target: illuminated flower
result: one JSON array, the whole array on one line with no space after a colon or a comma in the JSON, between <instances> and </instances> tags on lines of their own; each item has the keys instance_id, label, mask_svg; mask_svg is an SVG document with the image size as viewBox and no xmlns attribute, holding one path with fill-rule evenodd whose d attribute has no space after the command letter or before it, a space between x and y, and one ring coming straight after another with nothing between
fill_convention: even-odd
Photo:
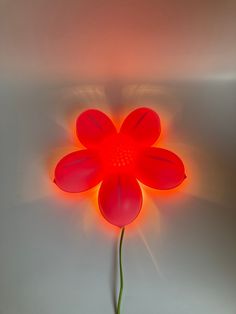
<instances>
[{"instance_id":1,"label":"illuminated flower","mask_svg":"<svg viewBox=\"0 0 236 314\"><path fill-rule=\"evenodd\" d=\"M62 190L73 193L81 192L89 189L102 182L98 194L98 201L100 210L104 218L112 224L117 226L122 227L132 222L138 215L142 206L142 192L138 181L150 187L161 190L171 189L179 185L186 177L183 163L179 157L168 150L151 146L158 140L161 130L159 117L156 112L148 108L138 108L130 113L126 118L118 132L109 117L99 110L91 109L84 111L78 118L76 124L77 136L86 149L72 152L61 159L58 163L55 170L55 182Z\"/></svg>"}]
</instances>

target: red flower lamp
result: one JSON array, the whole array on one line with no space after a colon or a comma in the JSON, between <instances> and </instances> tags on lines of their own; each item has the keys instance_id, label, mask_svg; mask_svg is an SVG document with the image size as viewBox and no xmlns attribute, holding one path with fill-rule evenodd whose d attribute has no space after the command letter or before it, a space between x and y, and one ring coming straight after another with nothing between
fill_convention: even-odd
<instances>
[{"instance_id":1,"label":"red flower lamp","mask_svg":"<svg viewBox=\"0 0 236 314\"><path fill-rule=\"evenodd\" d=\"M121 227L128 225L137 217L142 207L142 192L138 182L139 181L150 187L161 190L171 189L179 185L186 177L183 163L177 155L168 150L152 146L158 138L161 130L160 123L160 119L156 112L148 108L138 108L130 113L126 118L118 132L109 117L99 110L91 109L84 111L78 118L76 124L77 136L86 149L70 153L61 159L58 163L55 170L55 182L58 187L67 192L76 193L87 190L95 186L102 181L98 196L98 201L100 210L104 218L112 224Z\"/></svg>"},{"instance_id":2,"label":"red flower lamp","mask_svg":"<svg viewBox=\"0 0 236 314\"><path fill-rule=\"evenodd\" d=\"M61 159L58 163L55 170L55 177L54 181L58 187L67 192L76 193L87 190L102 182L98 194L98 201L100 210L104 218L110 223L119 227L123 227L131 223L138 215L142 207L142 192L138 181L150 187L160 190L172 189L181 184L186 177L183 163L177 155L170 151L165 149L152 146L158 138L161 132L160 119L156 112L148 108L138 108L130 113L125 119L118 132L113 123L107 115L100 111L95 109L90 109L83 112L78 118L76 124L77 136L86 149L72 152ZM123 276L121 258L120 263L121 287L117 309L117 313L120 313L120 303L123 286ZM124 231L124 227L122 231L120 245L120 257Z\"/></svg>"}]
</instances>

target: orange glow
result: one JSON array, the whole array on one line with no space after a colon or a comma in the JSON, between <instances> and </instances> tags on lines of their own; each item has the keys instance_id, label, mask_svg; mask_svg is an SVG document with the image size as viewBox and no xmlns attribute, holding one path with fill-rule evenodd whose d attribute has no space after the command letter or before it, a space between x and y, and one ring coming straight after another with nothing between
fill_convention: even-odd
<instances>
[{"instance_id":1,"label":"orange glow","mask_svg":"<svg viewBox=\"0 0 236 314\"><path fill-rule=\"evenodd\" d=\"M185 163L187 170L187 179L180 185L175 188L168 190L162 190L150 188L139 182L141 187L143 198L143 202L142 209L140 213L130 225L129 221L126 225L128 225L131 234L140 224L149 224L152 220L147 210L150 205L150 200L147 199L146 192L151 196L158 196L159 198L173 196L185 191L189 188L189 182L188 177L194 177L190 170L190 163L186 160L184 152L181 154L180 150L174 149L180 157L184 156ZM92 207L96 209L94 212L95 217L90 219L94 221L98 221L97 217L99 217L99 223L106 232L116 231L117 227L106 221L101 213L101 209L99 209L98 200L98 195L100 184L88 191L77 193L70 193L62 191L56 184L52 184L53 188L52 188L60 198L74 201L78 201L82 199L88 199L91 203ZM78 130L76 130L74 121L75 121L78 114L76 111L69 119L72 131L73 142L76 146L71 149L69 147L61 149L51 155L51 159L48 163L51 169L50 174L52 181L54 180L54 173L55 165L60 158L73 151L79 150L84 147L81 145L78 139ZM109 165L110 160L113 155L113 150L109 151L110 147L110 142L113 144L112 149L117 146L114 141L108 138L99 149L104 153L104 164L113 172L114 162L119 164L120 160L115 160L112 165ZM162 132L155 144L154 147L165 147L163 145L168 129L165 125L165 120L169 118L167 117L162 120ZM114 124L120 130L120 120L117 119ZM130 145L128 139L121 142L128 147ZM125 157L129 161L127 156L122 153L122 161ZM128 166L128 164L124 164L125 170ZM173 146L169 147L166 148L172 150ZM150 139L143 138L145 141ZM143 110L141 107L137 110ZM143 149L141 145L139 149ZM139 122L139 117L136 118ZM134 123L138 123L135 120ZM135 109L132 113L136 111ZM156 131L158 133L157 128Z\"/></svg>"}]
</instances>

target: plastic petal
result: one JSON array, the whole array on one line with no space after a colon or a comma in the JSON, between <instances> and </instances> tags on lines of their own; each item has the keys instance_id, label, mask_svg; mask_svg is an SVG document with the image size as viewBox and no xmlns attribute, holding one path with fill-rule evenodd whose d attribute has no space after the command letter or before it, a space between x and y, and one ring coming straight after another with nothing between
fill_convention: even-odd
<instances>
[{"instance_id":1,"label":"plastic petal","mask_svg":"<svg viewBox=\"0 0 236 314\"><path fill-rule=\"evenodd\" d=\"M152 145L156 141L160 134L161 129L160 124L160 118L156 112L148 108L138 108L130 113L126 118L123 123L120 130L121 133L127 134L131 137L138 143L142 145L148 146Z\"/></svg>"},{"instance_id":2,"label":"plastic petal","mask_svg":"<svg viewBox=\"0 0 236 314\"><path fill-rule=\"evenodd\" d=\"M84 146L89 148L98 146L103 140L109 136L117 133L116 129L113 123L107 115L100 111L95 109L89 109L80 114L76 122L76 127L77 135L80 141Z\"/></svg>"},{"instance_id":3,"label":"plastic petal","mask_svg":"<svg viewBox=\"0 0 236 314\"><path fill-rule=\"evenodd\" d=\"M121 227L131 223L138 215L141 209L142 205L142 194L140 186L135 178L126 174L115 174L106 178L103 182L100 188L99 193L99 204L100 210L105 219L110 223L117 226Z\"/></svg>"},{"instance_id":4,"label":"plastic petal","mask_svg":"<svg viewBox=\"0 0 236 314\"><path fill-rule=\"evenodd\" d=\"M175 187L182 183L182 181L186 178L185 171L183 163L179 157L173 153L168 150L160 148L151 147L144 150L140 155L137 161L137 167L136 171L137 179L147 186L161 190L170 189Z\"/></svg>"},{"instance_id":5,"label":"plastic petal","mask_svg":"<svg viewBox=\"0 0 236 314\"><path fill-rule=\"evenodd\" d=\"M58 163L55 169L55 177L54 181L58 187L65 191L70 192L81 192L89 189L93 187L98 184L101 180L103 175L102 168L100 161L96 153L88 150L79 150L71 153L62 158Z\"/></svg>"}]
</instances>

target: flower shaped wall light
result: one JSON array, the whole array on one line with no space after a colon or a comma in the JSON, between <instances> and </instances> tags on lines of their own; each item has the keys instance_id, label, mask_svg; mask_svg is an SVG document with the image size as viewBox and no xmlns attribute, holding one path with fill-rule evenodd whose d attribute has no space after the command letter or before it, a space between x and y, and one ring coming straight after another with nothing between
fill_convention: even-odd
<instances>
[{"instance_id":1,"label":"flower shaped wall light","mask_svg":"<svg viewBox=\"0 0 236 314\"><path fill-rule=\"evenodd\" d=\"M119 227L122 227L131 223L138 215L142 207L143 198L139 182L150 187L161 190L171 189L179 185L186 178L184 164L178 156L169 150L152 146L158 138L161 132L160 119L156 112L148 108L138 108L130 113L123 122L119 131L115 127L113 123L109 117L101 111L94 109L90 109L83 112L78 118L76 122L76 126L77 136L86 149L72 152L61 159L58 163L55 170L55 177L54 181L62 190L73 193L81 192L89 189L102 182L98 194L98 201L100 210L104 218L110 223Z\"/></svg>"}]
</instances>

